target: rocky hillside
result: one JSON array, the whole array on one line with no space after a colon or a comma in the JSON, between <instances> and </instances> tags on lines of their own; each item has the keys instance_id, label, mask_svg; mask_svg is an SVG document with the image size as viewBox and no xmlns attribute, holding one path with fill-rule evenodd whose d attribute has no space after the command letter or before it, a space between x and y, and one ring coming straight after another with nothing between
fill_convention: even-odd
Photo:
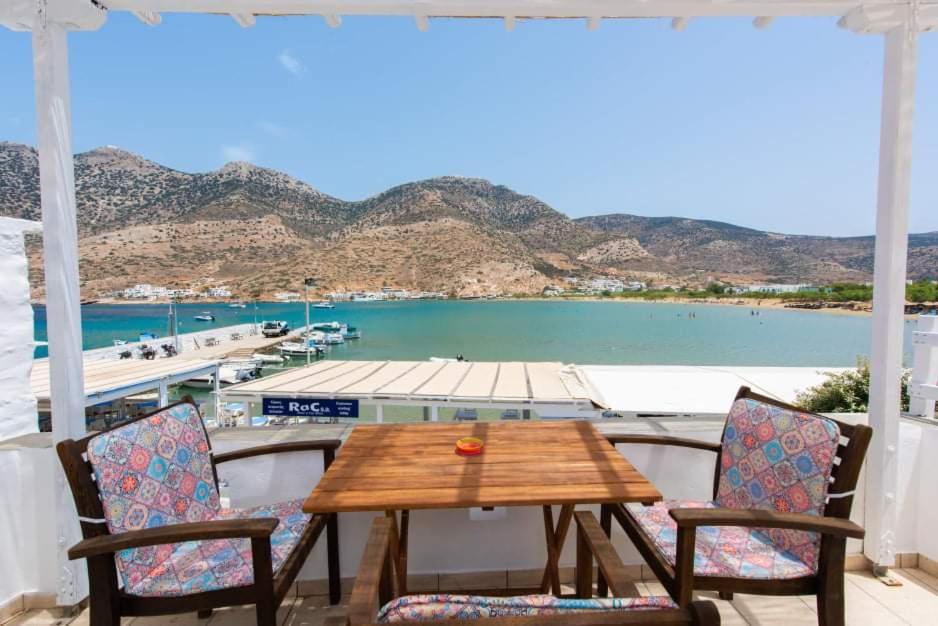
<instances>
[{"instance_id":1,"label":"rocky hillside","mask_svg":"<svg viewBox=\"0 0 938 626\"><path fill-rule=\"evenodd\" d=\"M664 282L698 284L717 278L740 282L759 280L800 281L867 280L872 270L872 238L823 238L780 235L714 222L676 218L649 218L620 214L572 220L539 200L480 179L444 177L401 185L357 203L336 199L282 173L244 163L230 163L216 171L195 174L176 171L112 146L76 155L76 180L84 296L94 296L141 281L176 287L227 283L242 297L263 297L284 289L297 289L304 276L317 276L324 289L372 289L387 285L468 295L538 292L562 275L615 275ZM38 164L33 148L0 141L0 215L39 219ZM938 232L912 236L910 258L913 277L932 275L938 265ZM41 295L41 249L33 245L33 277Z\"/></svg>"}]
</instances>

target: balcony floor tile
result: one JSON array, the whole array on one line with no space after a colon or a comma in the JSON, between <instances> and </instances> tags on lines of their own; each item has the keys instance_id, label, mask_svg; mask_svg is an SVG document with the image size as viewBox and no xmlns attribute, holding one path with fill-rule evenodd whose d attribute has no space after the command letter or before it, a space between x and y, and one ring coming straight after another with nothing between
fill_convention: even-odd
<instances>
[{"instance_id":1,"label":"balcony floor tile","mask_svg":"<svg viewBox=\"0 0 938 626\"><path fill-rule=\"evenodd\" d=\"M856 571L847 573L845 586L848 626L933 625L938 611L938 579L918 569L897 569L892 572L903 583L903 587L886 587L868 572ZM703 592L698 597L714 601L719 609L725 626L792 626L818 624L814 597L772 597L737 594L732 602L719 600L715 593ZM330 607L326 596L316 595L311 597L287 597L278 612L279 623L283 626L321 626L328 616L343 615L348 596L344 597L341 606ZM208 620L199 620L195 614L161 617L122 619L122 625L145 626L152 624L171 624L201 626L248 626L254 624L254 612L252 606L217 610ZM33 610L16 616L4 622L2 626L84 626L88 624L88 612L84 611L76 617L63 617L57 611ZM636 582L639 592L645 595L664 594L664 588L655 581Z\"/></svg>"}]
</instances>

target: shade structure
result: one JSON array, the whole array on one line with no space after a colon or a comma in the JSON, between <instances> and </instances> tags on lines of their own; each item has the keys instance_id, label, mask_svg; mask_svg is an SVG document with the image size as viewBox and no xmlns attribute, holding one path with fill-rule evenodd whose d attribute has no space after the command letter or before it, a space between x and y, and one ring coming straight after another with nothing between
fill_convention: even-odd
<instances>
[{"instance_id":1,"label":"shade structure","mask_svg":"<svg viewBox=\"0 0 938 626\"><path fill-rule=\"evenodd\" d=\"M190 360L175 358L150 360L85 361L84 366L84 385L85 407L114 400L145 391L164 388L168 385L176 384L195 377L215 374L219 362L204 360ZM39 402L47 402L51 399L52 387L50 376L50 363L48 359L35 361L31 375L32 390Z\"/></svg>"},{"instance_id":2,"label":"shade structure","mask_svg":"<svg viewBox=\"0 0 938 626\"><path fill-rule=\"evenodd\" d=\"M449 404L525 406L536 405L565 406L590 410L604 407L603 401L577 369L557 362L473 362L389 361L322 361L312 365L287 371L271 376L231 386L221 392L226 400L242 399L255 400L265 397L315 398L324 399L357 399L379 404L405 404L416 405Z\"/></svg>"}]
</instances>

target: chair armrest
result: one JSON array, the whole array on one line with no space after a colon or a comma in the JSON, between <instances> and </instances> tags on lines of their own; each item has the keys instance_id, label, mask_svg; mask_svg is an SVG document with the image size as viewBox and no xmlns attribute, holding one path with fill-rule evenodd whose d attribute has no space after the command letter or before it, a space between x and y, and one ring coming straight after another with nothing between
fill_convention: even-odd
<instances>
[{"instance_id":1,"label":"chair armrest","mask_svg":"<svg viewBox=\"0 0 938 626\"><path fill-rule=\"evenodd\" d=\"M735 526L755 528L775 528L808 531L845 538L863 539L865 533L864 529L848 519L810 515L801 513L786 513L763 510L716 508L707 509L699 508L677 508L669 511L672 518L676 521L678 528L692 528L702 526Z\"/></svg>"},{"instance_id":2,"label":"chair armrest","mask_svg":"<svg viewBox=\"0 0 938 626\"><path fill-rule=\"evenodd\" d=\"M347 610L348 622L350 626L360 626L375 623L380 602L390 600L388 590L391 584L390 549L392 523L390 518L380 517L373 521L371 529L354 583Z\"/></svg>"},{"instance_id":3,"label":"chair armrest","mask_svg":"<svg viewBox=\"0 0 938 626\"><path fill-rule=\"evenodd\" d=\"M627 575L626 568L611 542L602 529L591 511L578 511L573 514L577 525L577 568L589 572L589 579L584 575L582 581L578 570L578 596L588 598L592 596L592 561L594 557L614 597L627 597L636 595L636 587Z\"/></svg>"},{"instance_id":4,"label":"chair armrest","mask_svg":"<svg viewBox=\"0 0 938 626\"><path fill-rule=\"evenodd\" d=\"M126 549L192 541L240 538L260 539L269 538L279 523L276 518L255 518L249 519L214 520L190 523L174 524L135 531L130 531L117 534L103 535L83 540L69 549L68 557L72 560L110 554Z\"/></svg>"},{"instance_id":5,"label":"chair armrest","mask_svg":"<svg viewBox=\"0 0 938 626\"><path fill-rule=\"evenodd\" d=\"M718 453L721 449L721 444L697 440L676 437L657 435L629 434L610 434L605 437L614 447L617 444L634 444L661 445L690 448L705 450Z\"/></svg>"},{"instance_id":6,"label":"chair armrest","mask_svg":"<svg viewBox=\"0 0 938 626\"><path fill-rule=\"evenodd\" d=\"M273 454L306 451L334 451L341 446L341 440L320 440L316 441L295 441L273 444L241 449L213 455L215 464L252 457Z\"/></svg>"}]
</instances>

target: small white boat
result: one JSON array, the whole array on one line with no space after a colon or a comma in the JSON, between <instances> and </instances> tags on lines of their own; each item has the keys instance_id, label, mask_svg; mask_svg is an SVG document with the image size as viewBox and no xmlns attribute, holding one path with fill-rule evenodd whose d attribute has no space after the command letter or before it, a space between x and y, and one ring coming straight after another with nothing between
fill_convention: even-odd
<instances>
[{"instance_id":1,"label":"small white boat","mask_svg":"<svg viewBox=\"0 0 938 626\"><path fill-rule=\"evenodd\" d=\"M308 353L312 357L317 358L323 355L325 351L322 347L308 340L306 344L299 342L283 342L278 348L282 356L289 357L297 356L306 357Z\"/></svg>"},{"instance_id":2,"label":"small white boat","mask_svg":"<svg viewBox=\"0 0 938 626\"><path fill-rule=\"evenodd\" d=\"M260 372L259 362L251 361L241 361L239 362L230 362L222 364L219 368L219 380L220 386L228 386L256 378ZM187 380L184 384L188 387L202 389L212 389L214 386L214 375L207 375Z\"/></svg>"},{"instance_id":3,"label":"small white boat","mask_svg":"<svg viewBox=\"0 0 938 626\"><path fill-rule=\"evenodd\" d=\"M246 304L238 302L239 303L232 303L228 304L229 308L239 308L243 309L246 308Z\"/></svg>"},{"instance_id":4,"label":"small white boat","mask_svg":"<svg viewBox=\"0 0 938 626\"><path fill-rule=\"evenodd\" d=\"M328 301L322 301L313 305L313 308L320 309L334 309L335 305Z\"/></svg>"},{"instance_id":5,"label":"small white boat","mask_svg":"<svg viewBox=\"0 0 938 626\"><path fill-rule=\"evenodd\" d=\"M202 321L206 322L215 321L215 316L209 312L205 311L198 315L194 316L194 321Z\"/></svg>"},{"instance_id":6,"label":"small white boat","mask_svg":"<svg viewBox=\"0 0 938 626\"><path fill-rule=\"evenodd\" d=\"M276 355L272 354L254 353L252 355L252 359L267 364L278 364L283 363L285 359L281 356Z\"/></svg>"},{"instance_id":7,"label":"small white boat","mask_svg":"<svg viewBox=\"0 0 938 626\"><path fill-rule=\"evenodd\" d=\"M330 322L320 322L311 324L311 328L315 330L327 332L341 332L343 325L336 321Z\"/></svg>"},{"instance_id":8,"label":"small white boat","mask_svg":"<svg viewBox=\"0 0 938 626\"><path fill-rule=\"evenodd\" d=\"M360 339L362 336L362 332L355 327L348 326L344 335L346 339Z\"/></svg>"},{"instance_id":9,"label":"small white boat","mask_svg":"<svg viewBox=\"0 0 938 626\"><path fill-rule=\"evenodd\" d=\"M337 345L345 343L345 337L341 333L337 332L328 332L324 334L324 339L323 343L327 345Z\"/></svg>"}]
</instances>

